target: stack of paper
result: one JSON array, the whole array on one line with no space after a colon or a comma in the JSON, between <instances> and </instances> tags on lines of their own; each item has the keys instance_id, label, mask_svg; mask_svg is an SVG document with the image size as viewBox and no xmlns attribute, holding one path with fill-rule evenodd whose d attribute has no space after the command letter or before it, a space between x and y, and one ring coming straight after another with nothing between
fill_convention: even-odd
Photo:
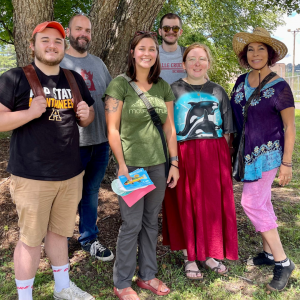
<instances>
[{"instance_id":1,"label":"stack of paper","mask_svg":"<svg viewBox=\"0 0 300 300\"><path fill-rule=\"evenodd\" d=\"M114 192L122 197L129 207L130 207L143 197L145 195L156 188L150 178L146 171L142 168L134 171L129 174L132 179L130 181L124 176L119 176L119 179L114 180L111 185Z\"/></svg>"}]
</instances>

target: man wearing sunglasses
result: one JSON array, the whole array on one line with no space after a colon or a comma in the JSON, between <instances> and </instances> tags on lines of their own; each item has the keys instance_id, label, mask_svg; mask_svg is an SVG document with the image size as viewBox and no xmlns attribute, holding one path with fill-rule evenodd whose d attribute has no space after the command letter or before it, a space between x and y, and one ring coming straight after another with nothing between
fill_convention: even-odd
<instances>
[{"instance_id":1,"label":"man wearing sunglasses","mask_svg":"<svg viewBox=\"0 0 300 300\"><path fill-rule=\"evenodd\" d=\"M182 66L182 57L186 47L179 46L177 42L183 31L181 18L177 15L172 13L168 13L161 18L160 23L159 33L161 36L163 41L159 48L160 55L161 69L161 77L170 84L179 79L183 77L185 72Z\"/></svg>"}]
</instances>

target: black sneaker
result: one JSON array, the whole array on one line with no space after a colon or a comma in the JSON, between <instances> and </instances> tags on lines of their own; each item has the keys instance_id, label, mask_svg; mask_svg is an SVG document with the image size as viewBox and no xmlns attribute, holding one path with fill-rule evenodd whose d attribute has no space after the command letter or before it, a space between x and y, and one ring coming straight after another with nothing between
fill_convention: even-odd
<instances>
[{"instance_id":1,"label":"black sneaker","mask_svg":"<svg viewBox=\"0 0 300 300\"><path fill-rule=\"evenodd\" d=\"M105 261L109 261L113 260L114 256L112 252L101 244L97 239L95 239L89 242L84 245L82 245L82 249L90 253L91 256L97 258L98 260Z\"/></svg>"},{"instance_id":2,"label":"black sneaker","mask_svg":"<svg viewBox=\"0 0 300 300\"><path fill-rule=\"evenodd\" d=\"M271 290L272 291L281 291L285 288L292 273L295 268L295 264L290 260L290 264L291 265L284 267L281 265L275 265L273 272L274 275L272 281L268 284L267 285L267 289Z\"/></svg>"},{"instance_id":3,"label":"black sneaker","mask_svg":"<svg viewBox=\"0 0 300 300\"><path fill-rule=\"evenodd\" d=\"M263 251L262 253L260 253L255 257L247 261L247 265L253 266L262 265L274 265L275 263L274 259L272 260L267 257Z\"/></svg>"}]
</instances>

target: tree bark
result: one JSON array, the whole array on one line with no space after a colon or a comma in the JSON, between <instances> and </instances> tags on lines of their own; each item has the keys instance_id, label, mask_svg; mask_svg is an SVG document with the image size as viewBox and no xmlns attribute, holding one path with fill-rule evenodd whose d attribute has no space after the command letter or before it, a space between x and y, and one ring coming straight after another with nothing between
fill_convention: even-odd
<instances>
[{"instance_id":1,"label":"tree bark","mask_svg":"<svg viewBox=\"0 0 300 300\"><path fill-rule=\"evenodd\" d=\"M146 31L150 31L157 15L164 4L165 0L150 0L146 1L142 0L94 0L90 15L93 31L93 43L91 47L91 53L102 58L113 78L114 77L125 71L127 63L127 53L130 40L132 39L135 32L141 30Z\"/></svg>"},{"instance_id":2,"label":"tree bark","mask_svg":"<svg viewBox=\"0 0 300 300\"><path fill-rule=\"evenodd\" d=\"M92 26L92 44L90 52L95 55L101 57L113 78L122 73L126 70L127 62L127 55L130 42L136 31L147 31L151 30L156 17L166 0L150 0L146 1L142 0L94 0L90 15ZM109 162L103 182L110 183L115 177L116 164L110 150L110 157Z\"/></svg>"},{"instance_id":3,"label":"tree bark","mask_svg":"<svg viewBox=\"0 0 300 300\"><path fill-rule=\"evenodd\" d=\"M17 66L24 66L32 62L31 51L29 48L29 41L31 37L33 31L36 26L40 23L53 20L53 0L12 0L14 11L13 20L14 18L14 43L17 56Z\"/></svg>"}]
</instances>

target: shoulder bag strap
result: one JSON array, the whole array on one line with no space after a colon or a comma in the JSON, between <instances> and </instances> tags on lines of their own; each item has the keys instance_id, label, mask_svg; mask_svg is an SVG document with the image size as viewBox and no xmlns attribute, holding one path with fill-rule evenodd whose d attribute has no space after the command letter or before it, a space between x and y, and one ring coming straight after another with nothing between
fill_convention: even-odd
<instances>
[{"instance_id":1,"label":"shoulder bag strap","mask_svg":"<svg viewBox=\"0 0 300 300\"><path fill-rule=\"evenodd\" d=\"M258 86L249 98L244 107L244 114L243 127L239 145L236 159L244 160L244 154L245 136L245 128L247 120L248 114L248 110L253 99L258 97L259 99L261 89L274 77L278 74L272 72L271 73L267 75L261 83L260 88L259 90L259 86ZM240 178L244 178L244 167L239 169L239 173L240 171Z\"/></svg>"},{"instance_id":2,"label":"shoulder bag strap","mask_svg":"<svg viewBox=\"0 0 300 300\"><path fill-rule=\"evenodd\" d=\"M31 64L22 68L35 97L42 96L45 98L47 98L46 97L39 79L34 68L32 64Z\"/></svg>"},{"instance_id":3,"label":"shoulder bag strap","mask_svg":"<svg viewBox=\"0 0 300 300\"><path fill-rule=\"evenodd\" d=\"M143 92L131 78L125 74L122 74L118 76L120 76L126 79L131 86L143 102L144 103L153 122L160 134L161 139L163 147L165 157L166 161L165 166L165 174L166 178L168 177L169 169L169 161L167 153L167 147L162 127L162 123L160 118L151 104Z\"/></svg>"},{"instance_id":4,"label":"shoulder bag strap","mask_svg":"<svg viewBox=\"0 0 300 300\"><path fill-rule=\"evenodd\" d=\"M70 88L72 92L73 100L73 108L76 115L77 112L77 106L79 102L83 101L78 85L74 77L74 76L70 70L62 68L63 71L69 84Z\"/></svg>"}]
</instances>

